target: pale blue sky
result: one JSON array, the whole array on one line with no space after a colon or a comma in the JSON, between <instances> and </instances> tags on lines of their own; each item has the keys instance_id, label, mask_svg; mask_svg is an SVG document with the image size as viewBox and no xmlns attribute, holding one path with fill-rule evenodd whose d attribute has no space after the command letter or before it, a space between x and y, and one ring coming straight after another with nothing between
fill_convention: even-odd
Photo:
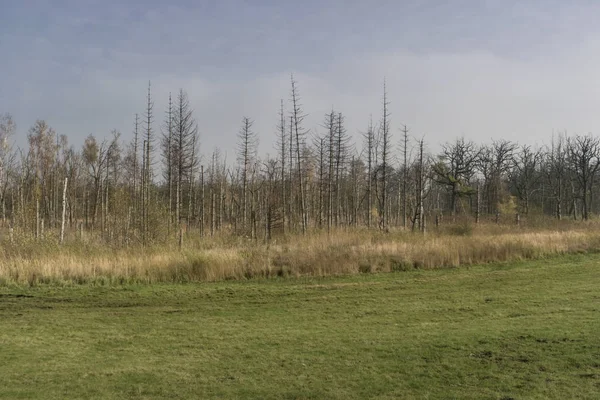
<instances>
[{"instance_id":1,"label":"pale blue sky","mask_svg":"<svg viewBox=\"0 0 600 400\"><path fill-rule=\"evenodd\" d=\"M462 135L480 141L502 137L527 143L549 140L552 131L565 129L576 133L600 132L600 27L600 2L540 0L370 1L184 1L0 0L0 112L10 112L16 117L20 144L37 117L43 119L78 146L90 132L102 138L115 128L130 139L134 113L143 113L147 81L152 80L157 116L161 120L169 91L187 90L199 124L203 153L208 154L217 145L230 154L243 115L253 118L261 139L261 153L270 151L280 98L289 98L289 76L293 71L298 81L309 128L318 129L323 116L332 106L347 115L348 130L353 134L366 127L370 114L379 119L382 79L387 78L394 131L405 122L417 136L424 135L432 145Z\"/></svg>"}]
</instances>

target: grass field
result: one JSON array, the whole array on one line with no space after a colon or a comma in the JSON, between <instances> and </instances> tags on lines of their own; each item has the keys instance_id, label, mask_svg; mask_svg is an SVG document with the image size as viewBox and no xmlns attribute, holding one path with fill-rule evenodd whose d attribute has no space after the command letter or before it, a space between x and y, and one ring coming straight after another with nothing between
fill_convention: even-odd
<instances>
[{"instance_id":1,"label":"grass field","mask_svg":"<svg viewBox=\"0 0 600 400\"><path fill-rule=\"evenodd\" d=\"M79 399L119 398L164 399L214 398L301 399L423 398L544 399L600 398L600 254L562 256L544 260L438 270L356 275L343 277L256 280L207 283L107 286L77 285L60 286L42 285L31 288L12 286L0 287L0 398Z\"/></svg>"}]
</instances>

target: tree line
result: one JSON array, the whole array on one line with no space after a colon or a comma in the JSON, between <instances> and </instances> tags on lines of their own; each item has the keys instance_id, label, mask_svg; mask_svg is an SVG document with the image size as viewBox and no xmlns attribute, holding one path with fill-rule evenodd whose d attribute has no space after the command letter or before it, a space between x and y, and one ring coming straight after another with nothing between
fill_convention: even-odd
<instances>
[{"instance_id":1,"label":"tree line","mask_svg":"<svg viewBox=\"0 0 600 400\"><path fill-rule=\"evenodd\" d=\"M518 214L525 217L533 213L556 218L589 219L600 204L594 190L599 179L600 141L595 136L561 134L552 137L550 145L534 147L500 139L488 144L479 144L461 137L444 143L437 155L429 152L423 137L415 138L407 125L393 127L389 111L388 93L384 83L380 117L377 122L369 121L358 141L353 141L345 126L345 116L341 110L332 110L325 115L319 129L310 131L304 125L305 114L297 82L292 75L289 100L281 100L276 128L272 134L275 156L263 157L258 156L258 134L254 131L252 117L242 116L238 133L235 163L228 163L219 148L201 158L198 122L184 90L169 96L167 110L155 111L150 84L147 91L144 112L134 116L132 141L124 142L116 129L104 139L89 135L80 149L69 145L67 137L59 134L44 121L38 119L28 132L28 148L17 148L12 142L16 129L15 121L9 113L0 116L0 210L3 225L18 233L38 237L60 231L61 242L66 229L69 236L93 233L110 243L126 245L159 243L195 232L202 236L224 233L268 241L276 235L351 227L363 227L382 230L399 229L424 231L427 225L461 215L472 217L477 222L482 218Z\"/></svg>"}]
</instances>

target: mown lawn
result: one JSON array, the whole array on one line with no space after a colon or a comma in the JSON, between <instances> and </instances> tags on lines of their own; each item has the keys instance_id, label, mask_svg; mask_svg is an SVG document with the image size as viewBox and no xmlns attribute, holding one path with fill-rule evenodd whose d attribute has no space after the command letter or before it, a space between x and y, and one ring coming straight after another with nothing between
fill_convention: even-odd
<instances>
[{"instance_id":1,"label":"mown lawn","mask_svg":"<svg viewBox=\"0 0 600 400\"><path fill-rule=\"evenodd\" d=\"M18 288L0 287L0 398L78 399L121 398L208 399L212 398L301 399L428 398L539 399L600 398L600 255L576 255L538 261L455 269L325 278L268 280L203 284L106 287L87 286Z\"/></svg>"}]
</instances>

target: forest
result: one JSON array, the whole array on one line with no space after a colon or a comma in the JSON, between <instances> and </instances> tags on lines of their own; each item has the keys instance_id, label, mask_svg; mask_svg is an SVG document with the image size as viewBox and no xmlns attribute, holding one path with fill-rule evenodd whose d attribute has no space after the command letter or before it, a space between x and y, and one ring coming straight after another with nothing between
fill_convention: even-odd
<instances>
[{"instance_id":1,"label":"forest","mask_svg":"<svg viewBox=\"0 0 600 400\"><path fill-rule=\"evenodd\" d=\"M588 220L599 205L593 193L598 177L600 142L596 136L562 134L549 138L550 145L534 147L499 139L485 144L457 138L442 144L439 154L429 154L423 138L412 136L410 126L392 127L388 109L389 99L384 85L379 122L368 121L358 141L346 130L343 111L333 110L324 117L319 132L308 131L302 122L306 116L298 85L292 75L289 99L281 101L277 128L271 135L276 156L267 158L257 155L258 133L254 131L252 117L242 117L237 135L236 161L227 160L218 148L209 153L200 148L199 125L184 89L170 96L167 110L155 110L149 84L144 112L134 116L132 141L124 142L116 129L103 139L90 134L80 149L71 146L67 137L58 133L41 119L28 130L28 149L13 146L16 123L10 114L2 114L0 125L0 186L1 220L12 241L19 237L53 236L60 242L88 235L114 247L151 246L191 236L232 235L265 242L282 235L329 231L341 228L362 227L387 232L394 229L420 231L467 216L476 223L482 220L520 224L531 216L559 219Z\"/></svg>"}]
</instances>

